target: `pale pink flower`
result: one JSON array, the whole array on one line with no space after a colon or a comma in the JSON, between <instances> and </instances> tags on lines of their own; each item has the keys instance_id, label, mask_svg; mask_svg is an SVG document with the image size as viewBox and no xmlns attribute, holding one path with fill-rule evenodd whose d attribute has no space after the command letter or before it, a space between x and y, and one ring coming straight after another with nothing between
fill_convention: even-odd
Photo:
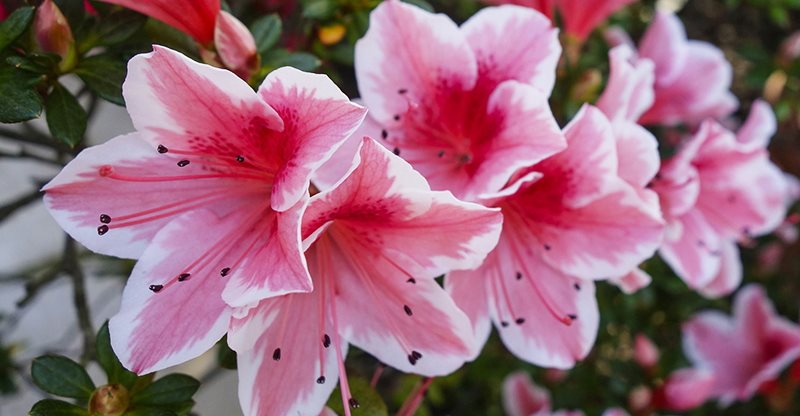
<instances>
[{"instance_id":1,"label":"pale pink flower","mask_svg":"<svg viewBox=\"0 0 800 416\"><path fill-rule=\"evenodd\" d=\"M664 163L658 177L653 183L653 189L659 194L663 211L669 225L660 254L679 276L691 287L710 297L717 297L732 292L741 282L741 267L736 240L769 233L780 224L786 213L787 186L783 173L770 161L766 146L775 129L774 116L766 103L756 102L747 121L736 135L713 121L705 121L694 136L684 143L675 156Z\"/></svg>"},{"instance_id":2,"label":"pale pink flower","mask_svg":"<svg viewBox=\"0 0 800 416\"><path fill-rule=\"evenodd\" d=\"M257 93L231 72L199 64L174 51L156 46L154 52L131 59L123 93L136 131L85 150L44 187L46 205L61 227L92 251L125 258L140 258L123 294L122 311L110 321L113 344L124 365L139 373L154 371L191 358L210 348L226 331L232 306L243 306L266 297L313 289L300 243L300 222L312 172L353 132L366 113L364 108L353 103L326 77L283 67L269 74Z\"/></svg>"},{"instance_id":3,"label":"pale pink flower","mask_svg":"<svg viewBox=\"0 0 800 416\"><path fill-rule=\"evenodd\" d=\"M684 27L678 17L670 13L658 12L639 44L639 56L651 60L655 65L655 103L641 118L640 122L644 124L659 124L672 125L682 123L695 125L708 118L720 119L732 113L738 107L738 101L730 91L732 76L732 67L720 50L709 43L687 39Z\"/></svg>"},{"instance_id":4,"label":"pale pink flower","mask_svg":"<svg viewBox=\"0 0 800 416\"><path fill-rule=\"evenodd\" d=\"M557 38L557 32L546 18L534 10L515 6L489 7L481 10L459 28L446 15L429 13L417 7L395 0L382 2L371 14L369 32L356 44L355 67L362 99L370 110L375 137L381 136L383 144L402 156L427 178L434 190L450 190L458 198L475 201L480 195L499 191L517 170L531 165L563 149L564 143L546 100L555 82L555 69L561 50Z\"/></svg>"},{"instance_id":5,"label":"pale pink flower","mask_svg":"<svg viewBox=\"0 0 800 416\"><path fill-rule=\"evenodd\" d=\"M653 342L645 335L640 333L635 336L634 343L634 353L633 357L637 364L643 367L648 368L655 366L658 363L660 356L659 350Z\"/></svg>"},{"instance_id":6,"label":"pale pink flower","mask_svg":"<svg viewBox=\"0 0 800 416\"><path fill-rule=\"evenodd\" d=\"M547 390L535 384L531 379L528 373L523 371L519 371L508 375L503 382L502 391L502 395L503 407L507 416L583 416L584 412L578 411L561 410L555 411L550 410L552 406L550 394Z\"/></svg>"},{"instance_id":7,"label":"pale pink flower","mask_svg":"<svg viewBox=\"0 0 800 416\"><path fill-rule=\"evenodd\" d=\"M191 36L200 46L202 55L206 62L218 65L222 64L246 81L254 71L258 69L259 59L254 38L247 28L231 14L221 10L220 0L100 0L126 7L161 21L182 31Z\"/></svg>"},{"instance_id":8,"label":"pale pink flower","mask_svg":"<svg viewBox=\"0 0 800 416\"><path fill-rule=\"evenodd\" d=\"M663 222L658 211L641 199L637 190L618 176L616 146L611 125L599 110L587 105L564 130L568 145L566 150L539 163L521 173L519 178L498 194L483 196L485 205L501 207L505 220L499 244L478 270L452 272L446 279L446 286L458 304L471 317L479 342L474 351L476 357L489 334L492 320L497 325L500 336L511 352L525 361L548 367L569 368L588 353L595 339L599 319L592 281L624 274L653 254L662 239Z\"/></svg>"},{"instance_id":9,"label":"pale pink flower","mask_svg":"<svg viewBox=\"0 0 800 416\"><path fill-rule=\"evenodd\" d=\"M725 405L737 400L749 400L763 383L777 379L782 371L800 356L800 326L778 315L761 287L756 285L748 285L737 294L733 308L733 316L728 316L716 311L701 312L683 325L683 339L684 351L695 368L711 372L715 378L710 394Z\"/></svg>"},{"instance_id":10,"label":"pale pink flower","mask_svg":"<svg viewBox=\"0 0 800 416\"><path fill-rule=\"evenodd\" d=\"M424 179L405 162L371 139L365 137L355 162L357 166L335 187L312 197L303 219L303 238L310 247L306 254L315 290L308 294L292 294L262 301L252 309L244 309L233 320L228 342L238 353L240 382L239 397L246 415L311 415L320 412L339 379L345 408L357 405L358 397L351 397L344 369L347 343L351 343L385 363L404 372L433 376L445 375L457 369L469 358L473 334L468 319L433 278L454 269L476 267L497 242L502 220L500 211L456 200L449 192L432 192Z\"/></svg>"},{"instance_id":11,"label":"pale pink flower","mask_svg":"<svg viewBox=\"0 0 800 416\"><path fill-rule=\"evenodd\" d=\"M653 405L660 409L675 411L688 411L700 406L711 397L712 390L716 380L715 374L705 369L683 368L672 372L666 379L663 385L658 388L654 394Z\"/></svg>"}]
</instances>

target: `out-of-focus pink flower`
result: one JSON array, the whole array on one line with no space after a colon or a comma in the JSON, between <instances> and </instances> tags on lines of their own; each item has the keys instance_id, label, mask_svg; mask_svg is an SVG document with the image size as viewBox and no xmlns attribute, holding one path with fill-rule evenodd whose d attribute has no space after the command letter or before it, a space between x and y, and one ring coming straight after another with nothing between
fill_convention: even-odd
<instances>
[{"instance_id":1,"label":"out-of-focus pink flower","mask_svg":"<svg viewBox=\"0 0 800 416\"><path fill-rule=\"evenodd\" d=\"M139 259L124 291L121 310L110 322L112 346L126 367L142 375L195 357L213 346L225 333L234 307L248 305L264 298L313 289L300 239L300 221L307 199L311 174L361 122L367 110L353 103L326 77L285 67L271 72L257 93L233 73L197 63L175 51L156 46L153 53L135 56L130 62L123 94L136 131L83 151L43 188L45 204L56 220L70 235L93 251L118 257Z\"/></svg>"},{"instance_id":2,"label":"out-of-focus pink flower","mask_svg":"<svg viewBox=\"0 0 800 416\"><path fill-rule=\"evenodd\" d=\"M574 36L581 41L586 39L593 30L610 16L617 11L636 0L556 0L558 10L563 21L565 32Z\"/></svg>"},{"instance_id":3,"label":"out-of-focus pink flower","mask_svg":"<svg viewBox=\"0 0 800 416\"><path fill-rule=\"evenodd\" d=\"M780 224L786 213L787 187L783 173L770 161L766 146L775 128L774 116L766 102L756 102L747 121L736 135L712 120L703 123L696 134L683 145L676 155L664 163L652 187L659 195L663 212L668 222L666 237L660 253L678 275L691 287L710 297L722 296L733 291L741 282L741 266L736 241L770 232Z\"/></svg>"},{"instance_id":4,"label":"out-of-focus pink flower","mask_svg":"<svg viewBox=\"0 0 800 416\"><path fill-rule=\"evenodd\" d=\"M709 43L691 40L687 40L685 30L677 16L664 12L658 12L639 44L639 55L652 61L655 65L655 103L641 118L640 122L644 124L659 124L672 125L682 123L694 125L708 118L720 119L732 113L738 107L738 102L734 95L729 91L732 79L732 67L719 49Z\"/></svg>"},{"instance_id":5,"label":"out-of-focus pink flower","mask_svg":"<svg viewBox=\"0 0 800 416\"><path fill-rule=\"evenodd\" d=\"M687 411L700 406L707 400L711 398L712 390L716 380L716 375L708 370L691 368L684 368L673 372L668 376L664 383L654 394L653 403L657 408L672 411Z\"/></svg>"},{"instance_id":6,"label":"out-of-focus pink flower","mask_svg":"<svg viewBox=\"0 0 800 416\"><path fill-rule=\"evenodd\" d=\"M602 416L629 416L629 413L627 412L623 409L619 408L610 408L605 410L602 414Z\"/></svg>"},{"instance_id":7,"label":"out-of-focus pink flower","mask_svg":"<svg viewBox=\"0 0 800 416\"><path fill-rule=\"evenodd\" d=\"M485 3L495 5L499 5L510 4L532 8L539 11L547 17L552 19L555 5L558 0L486 0Z\"/></svg>"},{"instance_id":8,"label":"out-of-focus pink flower","mask_svg":"<svg viewBox=\"0 0 800 416\"><path fill-rule=\"evenodd\" d=\"M339 380L347 415L358 399L350 393L344 366L347 344L351 343L400 371L433 377L456 371L469 358L472 332L468 319L436 281L436 277L452 269L476 267L497 242L502 217L499 211L456 200L449 192L432 192L426 181L405 162L371 139L364 138L353 168L336 187L312 197L303 219L303 243L310 246L306 254L314 286L313 293L298 293L264 300L241 316L234 316L228 340L238 354L241 403L246 415L310 415L319 413Z\"/></svg>"},{"instance_id":9,"label":"out-of-focus pink flower","mask_svg":"<svg viewBox=\"0 0 800 416\"><path fill-rule=\"evenodd\" d=\"M98 16L98 13L94 6L93 6L89 0L85 0L83 1L84 9L87 14L94 16Z\"/></svg>"},{"instance_id":10,"label":"out-of-focus pink flower","mask_svg":"<svg viewBox=\"0 0 800 416\"><path fill-rule=\"evenodd\" d=\"M190 35L200 46L204 61L218 66L223 65L234 72L241 78L247 80L258 67L259 61L254 38L247 28L235 17L221 9L220 0L100 0L135 10L172 26Z\"/></svg>"},{"instance_id":11,"label":"out-of-focus pink flower","mask_svg":"<svg viewBox=\"0 0 800 416\"><path fill-rule=\"evenodd\" d=\"M787 65L796 59L800 57L800 31L796 31L787 38L781 43L779 54L779 58L783 63Z\"/></svg>"},{"instance_id":12,"label":"out-of-focus pink flower","mask_svg":"<svg viewBox=\"0 0 800 416\"><path fill-rule=\"evenodd\" d=\"M429 13L417 7L395 0L382 2L371 14L369 31L355 46L355 68L362 99L370 111L369 115L377 131L367 132L372 137L383 137L382 143L402 156L428 179L433 189L450 191L460 199L475 201L481 195L499 191L517 170L531 165L563 149L565 143L546 101L555 81L555 68L561 51L556 31L544 16L533 10L516 6L488 7L478 12L459 28L446 15Z\"/></svg>"},{"instance_id":13,"label":"out-of-focus pink flower","mask_svg":"<svg viewBox=\"0 0 800 416\"><path fill-rule=\"evenodd\" d=\"M652 278L649 274L638 268L636 268L622 277L613 277L608 279L608 282L618 287L623 293L632 294L650 285Z\"/></svg>"},{"instance_id":14,"label":"out-of-focus pink flower","mask_svg":"<svg viewBox=\"0 0 800 416\"><path fill-rule=\"evenodd\" d=\"M545 389L535 384L527 373L523 371L518 371L507 376L503 382L502 395L503 406L507 416L583 416L584 412L578 411L563 410L551 411L551 400L550 393Z\"/></svg>"},{"instance_id":15,"label":"out-of-focus pink flower","mask_svg":"<svg viewBox=\"0 0 800 416\"><path fill-rule=\"evenodd\" d=\"M500 242L481 267L473 271L454 272L447 276L445 285L472 320L480 340L485 343L493 320L505 345L517 356L529 362L548 367L569 368L588 353L594 343L599 319L592 281L626 273L652 254L661 242L663 222L657 209L642 199L636 189L618 176L616 144L611 125L599 109L586 105L564 131L568 145L566 150L539 163L520 173L520 177L499 193L485 196L484 204L501 208L505 218ZM483 343L476 346L476 356Z\"/></svg>"},{"instance_id":16,"label":"out-of-focus pink flower","mask_svg":"<svg viewBox=\"0 0 800 416\"><path fill-rule=\"evenodd\" d=\"M5 7L1 1L0 4L0 21L5 20L8 16L9 15Z\"/></svg>"},{"instance_id":17,"label":"out-of-focus pink flower","mask_svg":"<svg viewBox=\"0 0 800 416\"><path fill-rule=\"evenodd\" d=\"M65 17L53 0L46 0L37 8L34 23L34 31L36 40L38 45L43 51L53 53L61 56L64 61L74 59L75 49L73 36L69 25Z\"/></svg>"},{"instance_id":18,"label":"out-of-focus pink flower","mask_svg":"<svg viewBox=\"0 0 800 416\"><path fill-rule=\"evenodd\" d=\"M732 318L717 311L701 312L683 325L683 339L684 351L695 368L711 372L714 377L711 395L725 405L737 400L747 400L766 382L778 378L781 372L800 356L800 327L777 314L761 286L749 285L741 290L736 296Z\"/></svg>"},{"instance_id":19,"label":"out-of-focus pink flower","mask_svg":"<svg viewBox=\"0 0 800 416\"><path fill-rule=\"evenodd\" d=\"M653 398L653 392L650 387L643 385L638 385L632 389L628 394L627 402L629 407L633 412L637 413L641 412L651 406Z\"/></svg>"},{"instance_id":20,"label":"out-of-focus pink flower","mask_svg":"<svg viewBox=\"0 0 800 416\"><path fill-rule=\"evenodd\" d=\"M660 356L659 350L653 342L648 337L643 334L637 334L634 341L634 352L633 359L641 366L647 368L653 367L658 363Z\"/></svg>"}]
</instances>

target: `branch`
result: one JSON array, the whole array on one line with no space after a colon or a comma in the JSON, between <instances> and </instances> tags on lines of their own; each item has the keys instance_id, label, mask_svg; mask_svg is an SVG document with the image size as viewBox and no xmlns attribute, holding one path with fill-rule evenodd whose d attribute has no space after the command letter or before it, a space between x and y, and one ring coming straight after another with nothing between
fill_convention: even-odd
<instances>
[{"instance_id":1,"label":"branch","mask_svg":"<svg viewBox=\"0 0 800 416\"><path fill-rule=\"evenodd\" d=\"M38 155L28 152L26 149L22 148L14 153L10 152L6 152L0 151L0 158L24 158L46 163L51 164L57 166L62 166L62 164L56 160L55 160Z\"/></svg>"},{"instance_id":2,"label":"branch","mask_svg":"<svg viewBox=\"0 0 800 416\"><path fill-rule=\"evenodd\" d=\"M0 207L0 223L6 219L19 209L23 208L29 204L41 199L40 193L38 189L4 205Z\"/></svg>"},{"instance_id":3,"label":"branch","mask_svg":"<svg viewBox=\"0 0 800 416\"><path fill-rule=\"evenodd\" d=\"M91 322L90 311L86 295L85 284L85 276L82 268L78 260L75 240L68 236L65 244L62 268L71 278L73 286L73 300L76 310L79 327L82 334L83 342L83 349L80 359L84 364L94 357L95 331Z\"/></svg>"}]
</instances>

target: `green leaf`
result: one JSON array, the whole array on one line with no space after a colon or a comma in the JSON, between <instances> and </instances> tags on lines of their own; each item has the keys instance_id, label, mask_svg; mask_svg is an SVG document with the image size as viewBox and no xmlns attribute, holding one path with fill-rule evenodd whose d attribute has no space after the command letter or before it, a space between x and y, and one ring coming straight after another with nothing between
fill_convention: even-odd
<instances>
[{"instance_id":1,"label":"green leaf","mask_svg":"<svg viewBox=\"0 0 800 416\"><path fill-rule=\"evenodd\" d=\"M317 69L321 62L317 57L311 54L303 52L294 52L296 53L291 53L279 59L275 63L275 67L287 66L291 66L304 71L313 71Z\"/></svg>"},{"instance_id":2,"label":"green leaf","mask_svg":"<svg viewBox=\"0 0 800 416\"><path fill-rule=\"evenodd\" d=\"M34 7L22 7L15 11L3 21L0 24L0 52L12 43L27 29L31 22L34 14Z\"/></svg>"},{"instance_id":3,"label":"green leaf","mask_svg":"<svg viewBox=\"0 0 800 416\"><path fill-rule=\"evenodd\" d=\"M95 45L104 46L112 46L123 42L127 40L143 27L147 21L147 17L141 14L127 10L120 10L105 17L93 28L91 35L96 41Z\"/></svg>"},{"instance_id":4,"label":"green leaf","mask_svg":"<svg viewBox=\"0 0 800 416\"><path fill-rule=\"evenodd\" d=\"M84 408L59 400L46 399L38 402L34 405L27 416L88 416L88 411Z\"/></svg>"},{"instance_id":5,"label":"green leaf","mask_svg":"<svg viewBox=\"0 0 800 416\"><path fill-rule=\"evenodd\" d=\"M96 344L96 348L97 360L107 375L109 384L121 384L130 390L136 381L136 374L124 368L113 351L110 342L110 336L107 321L100 329L97 335Z\"/></svg>"},{"instance_id":6,"label":"green leaf","mask_svg":"<svg viewBox=\"0 0 800 416\"><path fill-rule=\"evenodd\" d=\"M125 412L124 416L177 416L177 413L171 410L159 408L147 407L138 408L131 410Z\"/></svg>"},{"instance_id":7,"label":"green leaf","mask_svg":"<svg viewBox=\"0 0 800 416\"><path fill-rule=\"evenodd\" d=\"M348 381L352 397L357 400L359 407L350 409L353 416L387 416L388 412L387 407L383 400L376 390L370 386L369 382L365 379L360 377L350 377ZM327 405L338 414L344 414L343 405L341 399L340 387L337 387L335 391L332 393Z\"/></svg>"},{"instance_id":8,"label":"green leaf","mask_svg":"<svg viewBox=\"0 0 800 416\"><path fill-rule=\"evenodd\" d=\"M428 2L424 0L402 0L403 2L414 5L432 13L435 12L434 7Z\"/></svg>"},{"instance_id":9,"label":"green leaf","mask_svg":"<svg viewBox=\"0 0 800 416\"><path fill-rule=\"evenodd\" d=\"M87 121L88 117L86 112L80 105L77 99L65 88L57 82L53 89L47 98L45 104L46 117L48 126L53 137L73 147L79 143L83 138L87 125Z\"/></svg>"},{"instance_id":10,"label":"green leaf","mask_svg":"<svg viewBox=\"0 0 800 416\"><path fill-rule=\"evenodd\" d=\"M6 62L15 67L36 74L47 74L53 72L55 68L62 58L58 54L46 53L39 54L35 53L31 53L26 56L11 56L6 58Z\"/></svg>"},{"instance_id":11,"label":"green leaf","mask_svg":"<svg viewBox=\"0 0 800 416\"><path fill-rule=\"evenodd\" d=\"M81 25L86 14L83 0L54 0L55 3L67 19L70 26L73 32Z\"/></svg>"},{"instance_id":12,"label":"green leaf","mask_svg":"<svg viewBox=\"0 0 800 416\"><path fill-rule=\"evenodd\" d=\"M13 67L2 65L0 68L0 122L5 123L15 123L24 121L39 117L43 109L42 100L40 94L35 90L34 85L39 79L24 71L20 71Z\"/></svg>"},{"instance_id":13,"label":"green leaf","mask_svg":"<svg viewBox=\"0 0 800 416\"><path fill-rule=\"evenodd\" d=\"M127 69L124 63L117 58L105 54L101 54L82 59L75 70L75 72L84 82L88 88L98 96L112 103L124 106L125 103L122 94L122 84L126 78Z\"/></svg>"},{"instance_id":14,"label":"green leaf","mask_svg":"<svg viewBox=\"0 0 800 416\"><path fill-rule=\"evenodd\" d=\"M224 368L233 370L237 369L237 356L236 352L231 349L228 345L227 340L227 336L224 336L218 343L217 360L220 366Z\"/></svg>"},{"instance_id":15,"label":"green leaf","mask_svg":"<svg viewBox=\"0 0 800 416\"><path fill-rule=\"evenodd\" d=\"M199 381L189 376L181 374L171 374L157 380L133 396L132 404L150 406L156 405L175 404L190 400L200 385Z\"/></svg>"},{"instance_id":16,"label":"green leaf","mask_svg":"<svg viewBox=\"0 0 800 416\"><path fill-rule=\"evenodd\" d=\"M309 19L326 20L333 16L334 12L336 11L337 5L335 1L329 0L309 0L303 9L302 16Z\"/></svg>"},{"instance_id":17,"label":"green leaf","mask_svg":"<svg viewBox=\"0 0 800 416\"><path fill-rule=\"evenodd\" d=\"M250 29L256 42L258 53L261 53L269 49L277 43L281 35L282 29L282 23L280 17L276 14L270 14L257 20L252 24Z\"/></svg>"},{"instance_id":18,"label":"green leaf","mask_svg":"<svg viewBox=\"0 0 800 416\"><path fill-rule=\"evenodd\" d=\"M31 371L34 383L43 390L54 395L78 399L85 402L89 399L95 388L91 379L82 366L66 357L57 355L44 355L33 360Z\"/></svg>"}]
</instances>

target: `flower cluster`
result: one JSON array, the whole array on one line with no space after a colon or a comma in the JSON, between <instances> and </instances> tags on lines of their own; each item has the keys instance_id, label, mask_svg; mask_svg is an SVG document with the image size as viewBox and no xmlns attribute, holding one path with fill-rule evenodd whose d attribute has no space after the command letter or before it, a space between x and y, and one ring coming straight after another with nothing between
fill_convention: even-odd
<instances>
[{"instance_id":1,"label":"flower cluster","mask_svg":"<svg viewBox=\"0 0 800 416\"><path fill-rule=\"evenodd\" d=\"M766 148L776 120L765 102L754 103L749 119L734 133L726 126L738 103L729 90L732 70L720 51L709 44L688 40L678 18L659 12L637 47L624 35L609 52L610 74L604 93L594 105L586 103L562 129L548 104L563 49L551 18L555 4L569 34L581 42L605 17L631 1L528 1L484 8L460 26L447 17L395 0L385 0L371 13L368 32L355 45L355 70L361 102L354 103L327 77L284 67L272 71L255 92L247 83L258 66L255 42L246 28L215 1L106 0L152 16L189 34L197 42L205 65L163 46L131 59L122 93L136 131L83 151L44 187L46 205L61 227L94 252L138 260L124 292L121 310L110 322L111 343L125 367L141 375L187 361L210 349L224 334L239 360L239 398L245 415L320 414L338 379L346 413L360 404L349 388L344 363L350 343L397 370L433 377L448 374L478 357L494 326L509 351L523 361L550 368L569 369L592 350L600 320L594 283L605 279L632 293L651 280L638 266L657 252L690 287L709 298L730 294L740 285L742 272L737 243L773 231L783 220L792 192L785 176L769 159ZM709 391L724 401L750 396L763 380L800 355L798 330L781 321L764 329L763 322L772 312L756 289L744 289L735 313L745 323L730 325L715 315L701 316L685 327L687 351L695 365L717 381ZM505 386L509 414L550 414L549 398L522 376L512 377ZM721 354L742 332L760 330L763 350L741 347L765 364L748 372L724 373L737 349ZM688 133L658 138L644 126L678 126ZM658 145L667 141L678 150L662 161Z\"/></svg>"}]
</instances>

